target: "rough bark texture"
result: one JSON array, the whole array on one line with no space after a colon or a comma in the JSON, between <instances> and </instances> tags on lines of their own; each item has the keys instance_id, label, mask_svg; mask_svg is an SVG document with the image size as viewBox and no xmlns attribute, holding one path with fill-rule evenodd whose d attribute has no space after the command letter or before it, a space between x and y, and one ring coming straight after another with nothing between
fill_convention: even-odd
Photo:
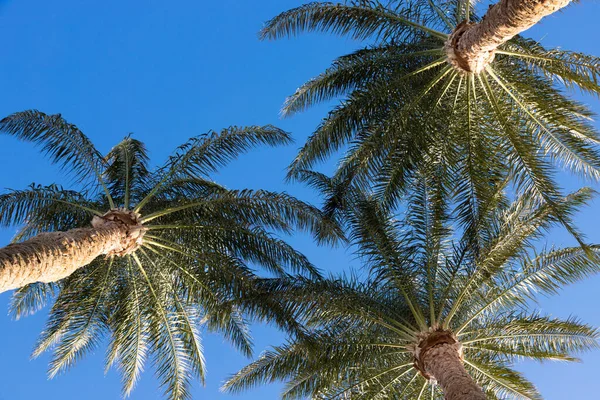
<instances>
[{"instance_id":1,"label":"rough bark texture","mask_svg":"<svg viewBox=\"0 0 600 400\"><path fill-rule=\"evenodd\" d=\"M75 229L64 232L43 233L29 240L19 243L12 244L0 249L0 293L9 290L18 288L30 283L39 282L55 282L68 276L78 269L90 263L97 257L102 255L119 256L130 253L140 246L144 230L137 222L137 217L131 213L117 210L108 212L104 217L95 217L92 221L92 227Z\"/></svg>"},{"instance_id":2,"label":"rough bark texture","mask_svg":"<svg viewBox=\"0 0 600 400\"><path fill-rule=\"evenodd\" d=\"M464 368L460 353L460 343L440 343L430 348L423 354L422 359L425 371L428 375L435 379L444 391L446 400L486 400L486 396L473 380Z\"/></svg>"},{"instance_id":3,"label":"rough bark texture","mask_svg":"<svg viewBox=\"0 0 600 400\"><path fill-rule=\"evenodd\" d=\"M482 71L493 59L496 48L511 38L536 24L544 17L553 13L569 4L570 0L502 0L489 9L484 18L478 23L473 24L467 23L461 23L451 35L446 44L446 50L450 63L463 71L477 73Z\"/></svg>"}]
</instances>

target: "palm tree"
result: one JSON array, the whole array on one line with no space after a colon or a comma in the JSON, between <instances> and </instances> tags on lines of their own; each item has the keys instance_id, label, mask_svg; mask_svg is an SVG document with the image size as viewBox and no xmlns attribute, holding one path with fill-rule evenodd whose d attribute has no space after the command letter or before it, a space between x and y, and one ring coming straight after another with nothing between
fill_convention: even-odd
<instances>
[{"instance_id":1,"label":"palm tree","mask_svg":"<svg viewBox=\"0 0 600 400\"><path fill-rule=\"evenodd\" d=\"M193 138L178 148L162 167L152 172L148 167L148 157L143 143L128 136L103 157L83 133L59 115L49 116L37 111L24 111L12 115L0 121L0 130L17 138L37 144L52 160L70 172L82 189L78 192L55 185L30 187L0 195L0 223L4 226L22 226L13 243L0 250L0 291L17 288L10 307L17 318L37 310L50 299L54 299L47 324L33 353L35 357L48 349L54 349L49 371L51 377L69 367L109 336L106 368L116 364L121 372L124 396L131 392L148 358L152 354L158 378L169 399L189 399L189 385L193 377L204 379L204 359L199 333L200 327L220 332L246 355L250 355L252 343L245 316L273 320L282 326L293 328L294 321L285 317L267 298L241 303L240 297L254 292L257 277L249 262L279 276L288 270L315 275L319 274L306 258L269 232L287 233L296 228L318 233L324 241L336 234L335 228L322 221L319 210L285 194L263 191L229 190L209 179L211 174L244 151L261 144L278 145L290 142L288 134L272 126L233 127Z\"/></svg>"},{"instance_id":2,"label":"palm tree","mask_svg":"<svg viewBox=\"0 0 600 400\"><path fill-rule=\"evenodd\" d=\"M308 31L324 31L370 41L369 46L335 60L331 67L299 88L285 103L282 114L290 116L316 103L341 96L345 100L330 112L301 150L290 168L289 177L293 178L349 144L336 172L339 181L372 186L383 201L394 204L403 196L406 182L424 164L437 163L447 169L462 215L473 214L498 183L509 177L520 192L530 191L540 202L547 203L565 226L581 241L570 219L558 210L561 194L552 176L560 165L593 180L600 179L599 136L589 122L592 114L588 108L565 95L563 89L576 87L587 93L599 95L600 59L582 53L546 48L517 34L566 4L568 0L535 1L531 0L501 1L489 9L482 20L475 16L470 2L459 0L436 2L426 0L384 2L359 0L342 4L310 3L282 13L268 22L260 34L263 39L275 39Z\"/></svg>"},{"instance_id":3,"label":"palm tree","mask_svg":"<svg viewBox=\"0 0 600 400\"><path fill-rule=\"evenodd\" d=\"M289 342L266 353L232 377L224 386L227 391L237 392L264 382L283 380L287 382L282 398L347 399L422 399L477 400L506 398L541 399L535 387L513 368L514 361L521 359L575 361L574 353L596 347L600 332L574 318L560 319L527 310L530 301L538 294L553 294L566 284L580 280L599 271L599 265L591 260L581 247L528 251L542 232L557 221L548 206L536 204L524 196L509 204L499 194L480 215L481 248L474 248L467 232L449 227L445 202L439 200L427 179L411 180L412 196L402 219L396 220L374 198L355 192L345 205L353 211L345 213L353 242L370 275L366 281L355 278L305 279L277 279L264 283L273 296L289 306L306 324L306 331L291 338ZM562 199L560 203L566 212L573 212L591 196L591 190L583 189ZM322 186L329 181L313 174L312 181ZM600 251L600 246L589 246L595 254Z\"/></svg>"}]
</instances>

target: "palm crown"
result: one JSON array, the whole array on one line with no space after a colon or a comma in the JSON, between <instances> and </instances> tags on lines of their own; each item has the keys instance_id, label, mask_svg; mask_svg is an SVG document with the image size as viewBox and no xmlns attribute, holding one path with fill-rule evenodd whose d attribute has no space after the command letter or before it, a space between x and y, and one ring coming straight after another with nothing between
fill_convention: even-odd
<instances>
[{"instance_id":1,"label":"palm crown","mask_svg":"<svg viewBox=\"0 0 600 400\"><path fill-rule=\"evenodd\" d=\"M600 59L585 54L557 49L548 50L532 40L516 36L495 50L479 72L462 69L453 52L453 42L464 27L479 20L468 2L456 0L439 2L420 0L408 2L386 2L359 0L343 4L311 3L282 13L268 22L260 34L263 39L275 39L308 31L326 31L362 40L369 39L373 45L336 59L329 69L301 86L286 102L283 109L284 115L291 115L318 102L342 96L345 100L330 112L304 146L290 168L290 177L295 177L344 146L349 145L336 171L338 181L374 187L377 195L386 202L394 204L405 192L407 179L423 165L437 164L448 172L446 179L451 183L462 215L473 214L498 183L509 178L520 192L529 192L539 201L547 203L565 226L581 241L580 236L567 216L559 210L560 192L553 178L557 166L563 166L594 180L600 177L600 154L597 147L598 135L589 122L592 114L587 107L567 97L562 89L575 87L597 96L600 92L597 81L600 70Z\"/></svg>"},{"instance_id":2,"label":"palm crown","mask_svg":"<svg viewBox=\"0 0 600 400\"><path fill-rule=\"evenodd\" d=\"M455 350L457 363L492 399L509 398L536 399L540 397L533 384L512 368L514 361L521 359L574 361L573 353L596 347L599 332L573 318L564 320L527 311L528 302L540 293L553 294L566 284L577 281L598 271L598 267L580 247L547 250L539 252L528 251L544 229L557 222L547 205L536 205L530 198L521 197L509 205L501 196L481 214L481 248L475 248L471 239L460 230L449 227L445 203L438 201L426 180L420 179L409 182L413 193L403 219L396 220L374 199L355 190L346 201L345 218L355 246L369 273L367 281L354 278L275 280L267 284L274 296L287 303L306 323L307 331L266 353L232 377L224 387L230 391L240 391L266 381L287 380L283 398L354 399L444 399L441 388L464 390L466 385L458 375L443 377L448 365L438 365L433 349L443 343ZM587 188L560 200L561 207L572 213L592 194ZM313 173L312 181L322 187L328 186L328 179ZM463 392L462 397L446 393L446 398L486 398L468 396ZM430 380L438 379L440 386L430 385Z\"/></svg>"},{"instance_id":3,"label":"palm crown","mask_svg":"<svg viewBox=\"0 0 600 400\"><path fill-rule=\"evenodd\" d=\"M261 144L278 145L290 142L288 134L272 126L235 127L193 138L178 148L161 168L151 172L144 144L128 136L103 158L81 131L58 116L49 116L37 111L24 111L1 120L0 129L21 139L37 143L52 160L71 172L84 189L80 191L65 190L59 186L32 186L25 190L14 190L0 196L0 222L3 226L22 225L15 241L24 240L44 232L63 231L89 225L91 218L116 210L135 219L144 233L133 250L122 256L100 257L57 283L33 283L18 290L13 296L12 311L17 318L36 310L55 297L47 324L34 351L34 357L51 348L55 349L49 372L51 377L72 365L85 354L97 347L105 335L110 335L106 366L117 365L122 375L124 396L129 394L150 354L167 397L174 399L188 398L190 378L204 378L204 362L199 330L201 326L220 332L244 354L250 354L252 343L245 315L274 320L282 326L293 328L294 321L278 313L276 304L260 298L243 303L238 300L254 292L257 277L250 263L260 266L271 274L280 275L289 270L314 275L319 274L305 257L269 232L289 232L293 227L318 232L322 239L332 238L336 231L322 221L318 210L285 194L263 191L229 190L210 180L209 175L244 151Z\"/></svg>"}]
</instances>

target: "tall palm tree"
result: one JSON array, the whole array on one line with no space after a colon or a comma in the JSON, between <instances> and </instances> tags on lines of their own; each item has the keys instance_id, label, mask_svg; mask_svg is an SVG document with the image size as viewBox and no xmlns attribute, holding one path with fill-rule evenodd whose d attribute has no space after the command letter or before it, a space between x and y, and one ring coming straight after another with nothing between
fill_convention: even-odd
<instances>
[{"instance_id":1,"label":"tall palm tree","mask_svg":"<svg viewBox=\"0 0 600 400\"><path fill-rule=\"evenodd\" d=\"M220 332L244 354L250 355L252 343L245 316L274 320L282 326L293 328L294 321L279 313L276 304L264 298L242 304L239 297L253 293L257 276L248 263L252 263L278 276L288 270L315 275L319 274L305 257L269 232L289 232L295 228L316 232L324 241L335 237L336 229L322 221L319 210L285 194L264 191L230 190L210 180L210 174L251 147L262 144L274 146L291 142L288 134L272 126L233 127L193 138L178 148L162 167L153 171L148 168L148 157L143 143L128 136L103 157L83 133L59 115L49 116L37 111L14 113L0 122L0 131L41 146L42 151L71 174L82 189L78 191L64 189L58 185L29 187L0 195L0 225L5 226L22 226L13 243L0 250L0 291L19 288L14 295L11 308L17 318L37 310L50 299L54 300L47 324L34 350L34 357L51 348L53 352L49 373L51 377L72 365L109 335L106 368L116 363L122 375L123 395L128 395L133 388L150 353L166 397L173 399L189 398L189 382L194 376L204 380L204 359L199 333L200 327Z\"/></svg>"},{"instance_id":2,"label":"tall palm tree","mask_svg":"<svg viewBox=\"0 0 600 400\"><path fill-rule=\"evenodd\" d=\"M476 250L463 230L449 227L444 202L438 201L427 180L412 180L413 193L403 219L396 220L371 197L355 194L345 203L352 211L345 214L353 242L370 275L366 281L353 278L274 280L265 283L274 297L289 305L306 323L307 330L284 345L267 352L232 377L224 386L228 391L237 392L264 382L283 380L287 382L282 398L347 399L423 399L476 400L509 398L538 399L542 397L530 382L513 368L514 361L521 359L574 361L574 353L596 347L600 332L574 318L560 319L527 310L530 300L539 294L553 294L565 285L587 277L600 269L580 247L546 250L539 252L528 251L542 232L557 221L547 205L535 205L524 196L509 204L498 196L481 215L480 234L484 245ZM566 212L573 212L592 195L587 188L560 200ZM312 177L322 185L327 182L320 177ZM590 246L598 254L600 246Z\"/></svg>"},{"instance_id":3,"label":"tall palm tree","mask_svg":"<svg viewBox=\"0 0 600 400\"><path fill-rule=\"evenodd\" d=\"M299 88L284 104L283 114L291 115L321 101L341 97L345 100L330 112L301 150L290 168L291 179L343 147L349 145L336 173L341 182L371 185L385 202L394 203L402 196L408 178L425 163L446 164L463 215L472 214L496 185L508 176L521 192L529 191L540 201L548 204L572 233L581 240L570 219L558 210L561 195L553 177L557 166L562 166L593 180L600 179L599 136L589 121L593 114L588 108L565 95L563 89L576 87L587 93L599 95L600 59L586 54L556 49L546 49L535 41L517 35L546 15L567 4L569 0L535 1L531 0L501 1L489 9L482 20L476 16L470 2L459 0L440 1L422 0L388 2L357 0L339 4L315 2L284 12L267 22L261 33L262 39L275 39L308 31L323 31L369 41L369 46L335 60L331 67Z\"/></svg>"}]
</instances>

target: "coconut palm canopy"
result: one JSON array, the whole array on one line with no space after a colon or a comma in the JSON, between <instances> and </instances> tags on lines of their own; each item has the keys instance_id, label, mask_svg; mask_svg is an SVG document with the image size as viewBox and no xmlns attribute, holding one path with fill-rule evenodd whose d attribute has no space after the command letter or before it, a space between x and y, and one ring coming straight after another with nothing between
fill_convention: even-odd
<instances>
[{"instance_id":1,"label":"coconut palm canopy","mask_svg":"<svg viewBox=\"0 0 600 400\"><path fill-rule=\"evenodd\" d=\"M317 233L325 241L337 235L335 228L322 221L318 210L285 194L263 191L229 190L209 179L211 174L248 149L263 144L272 146L290 143L289 134L272 126L233 127L193 138L178 148L161 168L149 170L146 148L139 140L127 137L103 157L83 133L59 115L46 115L37 111L26 111L11 115L0 122L0 131L36 144L56 163L62 166L83 189L67 190L57 185L33 186L23 190L13 190L0 196L0 223L4 226L22 226L14 241L20 241L53 232L88 226L97 219L111 217L135 223L133 247L119 254L99 257L86 266L79 265L73 273L56 282L30 284L15 291L10 311L18 318L38 310L49 301L53 301L47 324L34 350L34 357L49 349L53 350L49 373L51 377L68 368L108 337L106 368L116 365L122 374L123 394L129 395L150 356L166 396L172 399L188 398L191 378L204 378L205 369L199 329L221 332L243 354L251 355L252 341L247 325L249 317L271 320L293 330L293 320L285 318L269 300L257 298L242 304L239 299L255 292L255 265L271 274L280 275L290 271L316 276L317 272L307 259L271 233L287 233L296 228Z\"/></svg>"},{"instance_id":2,"label":"coconut palm canopy","mask_svg":"<svg viewBox=\"0 0 600 400\"><path fill-rule=\"evenodd\" d=\"M394 204L404 195L408 178L424 164L435 164L447 169L447 180L452 181L461 216L467 221L498 183L509 177L519 192L530 192L538 201L547 203L565 226L582 242L569 217L558 209L561 195L553 176L559 166L596 181L600 176L600 157L597 133L590 123L591 110L568 97L564 89L576 88L593 95L599 95L600 59L586 54L558 49L547 49L535 41L518 35L506 40L516 33L497 13L511 13L503 0L490 9L483 20L476 15L472 3L460 0L438 1L424 0L384 2L357 0L341 4L314 2L284 12L267 22L261 33L262 39L276 39L309 31L322 31L367 41L369 46L335 60L329 69L304 84L284 103L283 114L289 116L320 102L341 97L343 101L331 111L308 140L290 167L289 176L293 178L341 148L347 149L336 172L339 181L370 186L383 201ZM549 4L549 8L523 25L527 28L549 13L569 3L564 1L534 2L510 2L510 7L521 7L527 11ZM475 58L465 50L465 40L483 55L476 67L467 65ZM505 36L486 48L482 43L491 35Z\"/></svg>"},{"instance_id":3,"label":"coconut palm canopy","mask_svg":"<svg viewBox=\"0 0 600 400\"><path fill-rule=\"evenodd\" d=\"M303 318L308 330L268 352L233 376L225 385L226 390L237 392L265 382L286 380L283 398L358 399L444 399L461 399L501 398L534 399L541 398L534 385L512 367L519 359L575 361L575 353L596 347L600 332L574 318L558 319L528 309L537 294L554 294L565 285L583 279L600 269L580 247L532 251L533 244L545 229L557 222L549 207L522 196L511 204L499 195L480 215L481 248L474 248L468 234L448 224L446 205L437 200L430 181L420 179L409 182L413 194L402 218L396 220L373 197L354 192L346 203L349 211L344 214L358 255L369 273L368 280L342 277L318 280L272 280L268 288ZM572 213L593 194L587 188L560 200L560 205ZM330 183L326 178L313 174L311 181L323 188ZM469 375L485 394L473 383L473 393L469 393ZM445 360L440 360L440 349L449 351ZM590 246L596 254L600 247Z\"/></svg>"}]
</instances>

